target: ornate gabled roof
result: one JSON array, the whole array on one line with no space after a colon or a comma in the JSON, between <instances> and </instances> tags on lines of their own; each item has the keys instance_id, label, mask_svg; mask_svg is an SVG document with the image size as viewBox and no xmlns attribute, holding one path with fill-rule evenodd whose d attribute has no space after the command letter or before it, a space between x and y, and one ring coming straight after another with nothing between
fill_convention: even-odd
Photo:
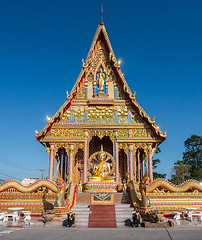
<instances>
[{"instance_id":1,"label":"ornate gabled roof","mask_svg":"<svg viewBox=\"0 0 202 240\"><path fill-rule=\"evenodd\" d=\"M107 52L109 62L112 67L114 72L125 95L130 102L130 103L135 110L144 121L150 125L150 127L155 133L158 136L162 139L162 141L166 139L166 132L164 133L155 125L155 121L151 119L141 106L137 102L128 85L125 79L123 74L120 69L120 65L117 61L107 34L102 18L99 24L89 51L85 63L83 60L83 65L82 69L74 86L71 92L67 97L67 99L60 109L56 113L47 123L47 124L40 132L36 134L36 138L38 141L48 133L54 123L61 119L61 118L70 106L72 102L80 90L83 83L85 79L89 73L89 69L92 63L95 56L96 48L100 40L103 43L105 51Z\"/></svg>"}]
</instances>

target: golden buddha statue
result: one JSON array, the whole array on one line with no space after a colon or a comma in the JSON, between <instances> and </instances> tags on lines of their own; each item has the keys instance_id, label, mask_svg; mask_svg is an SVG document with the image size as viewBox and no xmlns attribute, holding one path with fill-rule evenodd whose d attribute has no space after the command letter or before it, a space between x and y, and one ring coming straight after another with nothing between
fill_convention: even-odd
<instances>
[{"instance_id":1,"label":"golden buddha statue","mask_svg":"<svg viewBox=\"0 0 202 240\"><path fill-rule=\"evenodd\" d=\"M110 174L111 169L110 168L110 164L106 162L108 159L107 157L107 160L104 151L100 151L99 156L98 154L98 159L100 163L96 164L95 163L93 174L93 176L102 177L104 177Z\"/></svg>"},{"instance_id":2,"label":"golden buddha statue","mask_svg":"<svg viewBox=\"0 0 202 240\"><path fill-rule=\"evenodd\" d=\"M111 176L112 170L113 161L112 160L113 157L108 153L101 150L101 151L94 154L93 153L91 160L90 158L92 169L91 171L92 175L87 178L90 180L98 181L107 180L114 180L115 176ZM101 148L102 150L102 147Z\"/></svg>"},{"instance_id":3,"label":"golden buddha statue","mask_svg":"<svg viewBox=\"0 0 202 240\"><path fill-rule=\"evenodd\" d=\"M101 66L100 71L101 72L97 74L98 78L97 76L98 87L99 85L99 91L102 92L104 88L103 89L104 83L105 73L103 71Z\"/></svg>"}]
</instances>

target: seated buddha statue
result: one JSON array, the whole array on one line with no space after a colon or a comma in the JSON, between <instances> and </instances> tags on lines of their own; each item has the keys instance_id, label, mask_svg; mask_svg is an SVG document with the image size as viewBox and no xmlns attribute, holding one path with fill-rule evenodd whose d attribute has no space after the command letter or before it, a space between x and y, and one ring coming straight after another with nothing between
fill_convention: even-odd
<instances>
[{"instance_id":1,"label":"seated buddha statue","mask_svg":"<svg viewBox=\"0 0 202 240\"><path fill-rule=\"evenodd\" d=\"M102 150L98 156L99 163L94 165L93 177L104 177L110 174L110 164L106 162L109 159L105 159L106 157L105 153Z\"/></svg>"},{"instance_id":2,"label":"seated buddha statue","mask_svg":"<svg viewBox=\"0 0 202 240\"><path fill-rule=\"evenodd\" d=\"M115 178L112 173L113 160L111 155L103 150L102 145L101 147L101 151L93 154L90 160L91 163L90 172L92 175L88 177L88 180L93 181L102 181L108 180L110 181L115 179Z\"/></svg>"}]
</instances>

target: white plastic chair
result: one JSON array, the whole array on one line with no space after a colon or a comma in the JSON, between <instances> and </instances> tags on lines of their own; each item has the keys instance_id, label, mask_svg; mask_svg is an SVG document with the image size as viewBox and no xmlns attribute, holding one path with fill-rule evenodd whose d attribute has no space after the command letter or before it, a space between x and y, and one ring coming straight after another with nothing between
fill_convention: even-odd
<instances>
[{"instance_id":1,"label":"white plastic chair","mask_svg":"<svg viewBox=\"0 0 202 240\"><path fill-rule=\"evenodd\" d=\"M18 212L13 212L12 221L15 222L19 221L20 217L19 218Z\"/></svg>"},{"instance_id":2,"label":"white plastic chair","mask_svg":"<svg viewBox=\"0 0 202 240\"><path fill-rule=\"evenodd\" d=\"M181 218L181 216L182 212L176 212L174 218L176 220L180 220Z\"/></svg>"},{"instance_id":3,"label":"white plastic chair","mask_svg":"<svg viewBox=\"0 0 202 240\"><path fill-rule=\"evenodd\" d=\"M30 217L31 212L29 211L23 211L24 217L24 221L28 221L27 222L29 221L30 223L31 219L31 215Z\"/></svg>"},{"instance_id":4,"label":"white plastic chair","mask_svg":"<svg viewBox=\"0 0 202 240\"><path fill-rule=\"evenodd\" d=\"M5 216L5 213L1 212L0 215L0 220L3 220Z\"/></svg>"}]
</instances>

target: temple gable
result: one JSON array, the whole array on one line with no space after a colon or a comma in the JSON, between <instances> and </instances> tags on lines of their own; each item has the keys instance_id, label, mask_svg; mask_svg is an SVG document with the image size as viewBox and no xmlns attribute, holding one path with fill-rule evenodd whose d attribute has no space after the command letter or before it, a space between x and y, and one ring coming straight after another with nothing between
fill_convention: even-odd
<instances>
[{"instance_id":1,"label":"temple gable","mask_svg":"<svg viewBox=\"0 0 202 240\"><path fill-rule=\"evenodd\" d=\"M114 187L120 182L132 180L139 181L145 172L149 172L149 178L151 182L153 178L152 156L159 144L165 140L166 136L155 124L155 120L150 118L140 105L136 101L135 96L131 92L123 75L120 68L120 64L116 59L113 51L103 22L101 21L98 27L88 54L86 59L83 63L81 72L70 94L67 93L67 99L63 105L52 118L47 119L47 124L36 136L37 140L45 146L50 158L49 167L49 178L52 179L55 172L55 161L60 160L60 171L61 175L65 181L70 181L74 179L76 183L86 183L95 179L103 179L103 175L109 180L114 182ZM106 168L107 173L101 171L102 163ZM96 164L99 169L95 170L94 168Z\"/></svg>"}]
</instances>

